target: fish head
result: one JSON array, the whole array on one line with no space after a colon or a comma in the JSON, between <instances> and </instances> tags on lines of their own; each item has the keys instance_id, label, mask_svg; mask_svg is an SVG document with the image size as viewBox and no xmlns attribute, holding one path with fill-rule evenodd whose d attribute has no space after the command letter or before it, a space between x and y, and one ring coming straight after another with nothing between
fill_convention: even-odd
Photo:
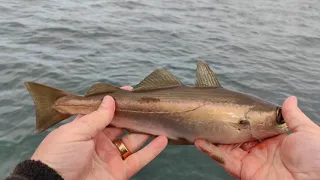
<instances>
[{"instance_id":1,"label":"fish head","mask_svg":"<svg viewBox=\"0 0 320 180\"><path fill-rule=\"evenodd\" d=\"M282 114L281 107L276 105L268 105L270 106L266 106L263 108L259 107L251 108L247 114L248 121L250 122L250 127L252 136L256 139L260 140L282 134L288 131L289 131L289 129L283 118Z\"/></svg>"}]
</instances>

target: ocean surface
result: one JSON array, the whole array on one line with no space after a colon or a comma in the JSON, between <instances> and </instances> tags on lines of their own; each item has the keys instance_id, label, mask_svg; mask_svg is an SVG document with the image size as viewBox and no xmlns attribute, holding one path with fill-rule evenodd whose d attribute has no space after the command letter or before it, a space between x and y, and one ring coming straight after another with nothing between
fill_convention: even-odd
<instances>
[{"instance_id":1,"label":"ocean surface","mask_svg":"<svg viewBox=\"0 0 320 180\"><path fill-rule=\"evenodd\" d=\"M223 87L251 94L279 104L287 97L293 95L298 97L300 108L312 119L320 125L320 0L250 0L246 1L228 0L193 0L177 1L139 0L135 1L115 0L110 1L100 0L83 1L77 0L48 0L44 1L32 0L0 0L0 162L0 178L7 176L18 162L30 157L41 141L53 128L41 134L34 135L35 117L33 102L23 85L24 81L34 81L69 91L78 94L83 94L95 82L105 82L120 86L137 84L156 68L163 67L169 70L189 86L195 82L196 60L203 59L215 71ZM161 155L131 179L233 179L223 169L194 147L169 146Z\"/></svg>"}]
</instances>

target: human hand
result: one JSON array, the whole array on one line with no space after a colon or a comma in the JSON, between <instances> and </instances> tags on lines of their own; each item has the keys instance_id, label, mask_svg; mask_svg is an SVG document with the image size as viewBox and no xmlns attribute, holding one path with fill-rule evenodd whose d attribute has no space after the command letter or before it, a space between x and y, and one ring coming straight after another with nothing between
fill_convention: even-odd
<instances>
[{"instance_id":1,"label":"human hand","mask_svg":"<svg viewBox=\"0 0 320 180\"><path fill-rule=\"evenodd\" d=\"M84 179L98 179L121 180L128 179L136 173L151 161L164 149L167 144L167 138L163 136L159 136L152 141L145 147L138 151L137 150L148 140L149 136L147 135L130 133L124 136L121 140L132 154L123 161L120 152L113 142L121 135L124 130L119 128L107 127L113 118L115 109L115 104L113 98L107 96L103 100L98 110L90 114L83 116L79 115L76 119L69 123L61 126L49 134L41 143L33 155L31 159L41 161L59 173L64 179L69 180L75 179L79 180ZM131 87L126 87L123 89L131 90Z\"/></svg>"},{"instance_id":2,"label":"human hand","mask_svg":"<svg viewBox=\"0 0 320 180\"><path fill-rule=\"evenodd\" d=\"M282 111L284 119L292 133L288 135L282 134L272 138L267 139L260 143L256 142L251 142L242 147L234 148L234 145L218 145L216 146L202 139L196 140L195 143L196 147L201 151L207 154L226 170L229 174L235 178L245 180L264 180L268 179L273 180L279 179L283 180L290 179L301 179L305 180L310 179L320 179L320 127L311 121L297 106L297 99L294 97L290 97L283 102Z\"/></svg>"}]
</instances>

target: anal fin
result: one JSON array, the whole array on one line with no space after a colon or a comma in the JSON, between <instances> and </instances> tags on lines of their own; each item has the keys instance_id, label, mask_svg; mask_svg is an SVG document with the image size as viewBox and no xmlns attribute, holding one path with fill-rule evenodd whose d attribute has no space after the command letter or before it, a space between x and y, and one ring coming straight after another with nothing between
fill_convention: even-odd
<instances>
[{"instance_id":1,"label":"anal fin","mask_svg":"<svg viewBox=\"0 0 320 180\"><path fill-rule=\"evenodd\" d=\"M184 138L178 138L176 139L168 139L168 144L171 145L193 145L193 143Z\"/></svg>"},{"instance_id":2,"label":"anal fin","mask_svg":"<svg viewBox=\"0 0 320 180\"><path fill-rule=\"evenodd\" d=\"M139 131L126 128L125 130L127 130L129 134L130 133L142 134L147 135L154 136L154 135L142 132Z\"/></svg>"},{"instance_id":3,"label":"anal fin","mask_svg":"<svg viewBox=\"0 0 320 180\"><path fill-rule=\"evenodd\" d=\"M172 138L168 137L168 145L193 145L193 143L184 138ZM154 135L142 132L136 131L137 130L126 129L129 133L133 133L142 134L148 135L155 138L158 135Z\"/></svg>"}]
</instances>

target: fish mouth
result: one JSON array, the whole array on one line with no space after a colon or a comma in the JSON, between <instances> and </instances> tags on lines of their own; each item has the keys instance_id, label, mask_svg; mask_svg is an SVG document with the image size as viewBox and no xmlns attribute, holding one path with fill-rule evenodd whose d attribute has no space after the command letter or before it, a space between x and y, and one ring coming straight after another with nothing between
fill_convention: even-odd
<instances>
[{"instance_id":1,"label":"fish mouth","mask_svg":"<svg viewBox=\"0 0 320 180\"><path fill-rule=\"evenodd\" d=\"M282 113L282 111L281 107L277 107L277 115L276 119L278 126L278 130L279 128L280 132L285 132L289 131L289 129L287 125L284 120Z\"/></svg>"},{"instance_id":2,"label":"fish mouth","mask_svg":"<svg viewBox=\"0 0 320 180\"><path fill-rule=\"evenodd\" d=\"M281 107L277 107L277 116L276 120L279 125L285 124L285 123L284 119L282 115L282 111Z\"/></svg>"}]
</instances>

